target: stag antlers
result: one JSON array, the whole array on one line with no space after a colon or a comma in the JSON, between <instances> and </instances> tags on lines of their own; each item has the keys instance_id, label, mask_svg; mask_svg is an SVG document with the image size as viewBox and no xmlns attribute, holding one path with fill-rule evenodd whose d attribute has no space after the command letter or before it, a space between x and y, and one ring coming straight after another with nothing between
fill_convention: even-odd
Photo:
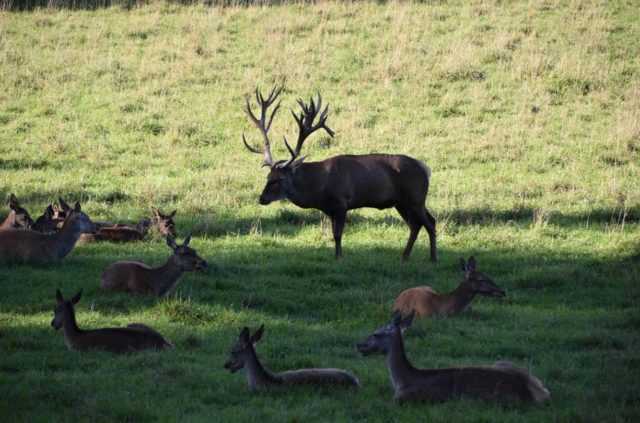
<instances>
[{"instance_id":1,"label":"stag antlers","mask_svg":"<svg viewBox=\"0 0 640 423\"><path fill-rule=\"evenodd\" d=\"M297 101L301 108L300 115L297 115L291 108L291 112L299 128L298 138L295 149L292 149L285 136L283 137L286 146L291 156L290 160L284 161L274 162L271 154L268 133L276 113L280 106L280 102L278 102L267 120L268 109L276 100L284 86L274 86L266 100L257 87L255 93L256 101L261 109L260 118L257 118L253 111L249 102L249 97L246 98L246 112L250 119L259 129L264 141L264 149L253 147L248 144L244 132L242 135L243 142L246 148L251 152L265 155L265 161L262 165L272 167L276 166L282 168L289 165L300 156L300 152L304 142L311 134L319 129L324 129L332 138L336 133L326 125L326 121L329 109L328 103L320 114L318 121L315 125L313 123L321 109L322 103L322 99L320 93L317 94L317 103L311 98L308 107L300 97Z\"/></svg>"}]
</instances>

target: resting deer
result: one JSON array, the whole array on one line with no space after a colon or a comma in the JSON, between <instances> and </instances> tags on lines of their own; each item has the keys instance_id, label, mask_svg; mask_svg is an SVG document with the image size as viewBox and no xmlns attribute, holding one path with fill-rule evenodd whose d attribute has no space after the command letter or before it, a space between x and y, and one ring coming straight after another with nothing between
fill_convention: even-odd
<instances>
[{"instance_id":1,"label":"resting deer","mask_svg":"<svg viewBox=\"0 0 640 423\"><path fill-rule=\"evenodd\" d=\"M190 240L189 234L181 245L177 245L171 236L167 236L167 243L173 252L165 265L154 270L144 262L133 260L115 262L107 267L103 273L100 287L105 290L115 290L140 294L154 294L160 296L166 295L177 283L183 272L188 271L201 271L207 269L207 262L197 255L196 251L188 247Z\"/></svg>"},{"instance_id":2,"label":"resting deer","mask_svg":"<svg viewBox=\"0 0 640 423\"><path fill-rule=\"evenodd\" d=\"M42 233L49 234L57 232L62 226L64 222L64 217L60 217L62 214L54 210L54 204L49 204L45 210L42 216L39 216L36 220L32 228L34 230ZM66 216L66 213L63 214Z\"/></svg>"},{"instance_id":3,"label":"resting deer","mask_svg":"<svg viewBox=\"0 0 640 423\"><path fill-rule=\"evenodd\" d=\"M254 334L250 336L248 327L244 327L239 336L238 343L234 346L224 367L233 373L242 368L246 368L249 386L253 391L263 386L307 384L311 385L339 385L358 388L359 383L356 377L345 370L329 368L291 370L279 373L273 374L264 369L258 358L254 348L256 343L261 339L264 331L264 323Z\"/></svg>"},{"instance_id":4,"label":"resting deer","mask_svg":"<svg viewBox=\"0 0 640 423\"><path fill-rule=\"evenodd\" d=\"M8 231L0 231L0 262L47 262L60 260L70 253L74 247L81 234L95 231L95 227L88 216L81 211L80 203L76 203L74 207L67 216L61 229L53 234L44 234L25 229L19 229Z\"/></svg>"},{"instance_id":5,"label":"resting deer","mask_svg":"<svg viewBox=\"0 0 640 423\"><path fill-rule=\"evenodd\" d=\"M156 209L152 207L152 218L143 219L137 223L135 227L124 224L115 224L107 222L97 222L99 227L97 233L89 235L83 235L80 239L84 242L100 241L123 242L128 242L142 240L152 228L159 234L165 237L168 236L175 237L176 233L174 223L172 219L176 212L176 210L166 215L161 213Z\"/></svg>"},{"instance_id":6,"label":"resting deer","mask_svg":"<svg viewBox=\"0 0 640 423\"><path fill-rule=\"evenodd\" d=\"M34 223L27 210L20 206L17 197L11 193L9 207L10 205L10 210L9 214L4 221L0 226L0 230L9 229L17 229L21 228L30 229Z\"/></svg>"},{"instance_id":7,"label":"resting deer","mask_svg":"<svg viewBox=\"0 0 640 423\"><path fill-rule=\"evenodd\" d=\"M81 289L71 300L65 300L59 288L56 292L56 301L55 316L51 323L54 329L58 330L62 328L66 345L69 350L103 350L115 353L129 353L142 350L151 349L173 350L174 346L160 334L148 326L138 323L131 324L126 328L105 328L90 330L82 330L77 326L74 306L79 302L82 293Z\"/></svg>"},{"instance_id":8,"label":"resting deer","mask_svg":"<svg viewBox=\"0 0 640 423\"><path fill-rule=\"evenodd\" d=\"M256 99L261 108L260 119L254 114L247 98L246 103L246 112L250 119L258 128L264 141L264 149L249 146L243 133L243 143L249 151L266 155L264 165L271 167L266 184L258 202L263 205L286 198L299 207L319 209L331 218L335 247L335 259L342 258L341 240L348 210L366 207L382 209L395 207L410 229L409 239L402 255L403 261L408 259L420 229L424 226L429 234L431 261L437 262L436 233L436 222L425 206L431 172L422 161L403 155L375 154L357 155L339 155L320 162L303 163L305 158L300 156L301 149L306 139L317 130L324 129L332 138L335 134L326 124L328 106L321 112L322 100L319 93L316 104L312 98L309 105L298 99L301 110L300 115L293 114L299 129L296 147L292 149L285 138L284 142L291 156L288 160L274 162L271 154L268 133L280 103L277 104L267 120L267 109L275 102L283 87L274 88L266 99L256 88ZM318 122L314 123L317 116Z\"/></svg>"},{"instance_id":9,"label":"resting deer","mask_svg":"<svg viewBox=\"0 0 640 423\"><path fill-rule=\"evenodd\" d=\"M466 311L477 294L500 298L505 296L505 292L490 279L482 273L476 270L476 260L471 256L466 264L464 259L460 259L461 268L465 275L463 282L453 291L447 294L438 294L432 287L426 286L409 288L401 293L394 302L394 310L399 310L406 314L414 310L417 315L429 317L440 315L457 314Z\"/></svg>"},{"instance_id":10,"label":"resting deer","mask_svg":"<svg viewBox=\"0 0 640 423\"><path fill-rule=\"evenodd\" d=\"M402 332L412 324L414 312L402 320L400 311L396 311L391 318L389 324L378 329L363 342L356 345L362 355L380 354L386 356L387 365L395 392L394 399L397 403L412 400L434 402L462 398L487 399L517 399L542 403L549 401L549 392L534 375L508 362L500 361L491 366L476 366L429 369L417 369L408 361L403 344Z\"/></svg>"}]
</instances>

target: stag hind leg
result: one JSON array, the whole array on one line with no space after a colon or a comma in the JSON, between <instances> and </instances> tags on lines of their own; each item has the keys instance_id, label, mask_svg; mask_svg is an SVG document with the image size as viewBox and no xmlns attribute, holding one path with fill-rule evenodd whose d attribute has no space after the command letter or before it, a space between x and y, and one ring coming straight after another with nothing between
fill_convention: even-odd
<instances>
[{"instance_id":1,"label":"stag hind leg","mask_svg":"<svg viewBox=\"0 0 640 423\"><path fill-rule=\"evenodd\" d=\"M430 214L428 210L424 206L423 220L423 224L428 233L430 242L430 258L433 263L437 263L438 259L436 240L436 221L434 217Z\"/></svg>"},{"instance_id":2,"label":"stag hind leg","mask_svg":"<svg viewBox=\"0 0 640 423\"><path fill-rule=\"evenodd\" d=\"M402 260L404 261L408 260L411 252L421 228L422 224L411 211L412 210L397 205L396 209L406 223L409 227L410 231L409 239L405 248L402 255Z\"/></svg>"}]
</instances>

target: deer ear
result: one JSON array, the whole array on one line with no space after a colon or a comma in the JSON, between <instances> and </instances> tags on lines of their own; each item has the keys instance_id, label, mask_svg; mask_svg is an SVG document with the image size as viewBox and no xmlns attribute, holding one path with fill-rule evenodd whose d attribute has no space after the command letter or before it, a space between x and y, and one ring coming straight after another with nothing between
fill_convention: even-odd
<instances>
[{"instance_id":1,"label":"deer ear","mask_svg":"<svg viewBox=\"0 0 640 423\"><path fill-rule=\"evenodd\" d=\"M17 204L18 202L18 200L16 196L12 193L11 195L10 193L10 204Z\"/></svg>"},{"instance_id":2,"label":"deer ear","mask_svg":"<svg viewBox=\"0 0 640 423\"><path fill-rule=\"evenodd\" d=\"M171 218L176 214L177 210L174 210L165 216L168 218Z\"/></svg>"},{"instance_id":3,"label":"deer ear","mask_svg":"<svg viewBox=\"0 0 640 423\"><path fill-rule=\"evenodd\" d=\"M160 215L158 211L155 207L151 207L152 215L154 218L159 219L160 217Z\"/></svg>"},{"instance_id":4,"label":"deer ear","mask_svg":"<svg viewBox=\"0 0 640 423\"><path fill-rule=\"evenodd\" d=\"M248 327L244 327L239 336L239 342L242 343L247 343L249 340L249 331Z\"/></svg>"},{"instance_id":5,"label":"deer ear","mask_svg":"<svg viewBox=\"0 0 640 423\"><path fill-rule=\"evenodd\" d=\"M476 269L476 261L474 257L475 256L471 256L468 261L467 268L470 271L475 271Z\"/></svg>"},{"instance_id":6,"label":"deer ear","mask_svg":"<svg viewBox=\"0 0 640 423\"><path fill-rule=\"evenodd\" d=\"M60 290L58 288L56 291L56 299L58 304L60 304L64 302L64 299L62 294Z\"/></svg>"},{"instance_id":7,"label":"deer ear","mask_svg":"<svg viewBox=\"0 0 640 423\"><path fill-rule=\"evenodd\" d=\"M400 321L398 325L402 331L403 331L411 325L413 321L415 314L415 310L412 310L411 314L401 321Z\"/></svg>"},{"instance_id":8,"label":"deer ear","mask_svg":"<svg viewBox=\"0 0 640 423\"><path fill-rule=\"evenodd\" d=\"M390 319L390 324L395 325L393 326L398 325L401 319L401 311L398 309L396 309L396 310Z\"/></svg>"},{"instance_id":9,"label":"deer ear","mask_svg":"<svg viewBox=\"0 0 640 423\"><path fill-rule=\"evenodd\" d=\"M77 294L73 297L72 297L70 301L74 305L78 303L81 297L82 293L82 289L80 289Z\"/></svg>"},{"instance_id":10,"label":"deer ear","mask_svg":"<svg viewBox=\"0 0 640 423\"><path fill-rule=\"evenodd\" d=\"M167 244L169 247L175 250L178 246L177 245L172 237L168 235L166 238Z\"/></svg>"},{"instance_id":11,"label":"deer ear","mask_svg":"<svg viewBox=\"0 0 640 423\"><path fill-rule=\"evenodd\" d=\"M49 220L53 217L54 211L52 205L50 205L52 204L48 205L44 212L44 214L45 218Z\"/></svg>"},{"instance_id":12,"label":"deer ear","mask_svg":"<svg viewBox=\"0 0 640 423\"><path fill-rule=\"evenodd\" d=\"M460 258L460 267L462 271L466 273L467 271L467 266L464 259L462 258Z\"/></svg>"},{"instance_id":13,"label":"deer ear","mask_svg":"<svg viewBox=\"0 0 640 423\"><path fill-rule=\"evenodd\" d=\"M251 336L250 340L251 344L255 346L255 345L261 338L264 332L264 324L261 324L261 325L255 333Z\"/></svg>"},{"instance_id":14,"label":"deer ear","mask_svg":"<svg viewBox=\"0 0 640 423\"><path fill-rule=\"evenodd\" d=\"M74 208L73 208L75 212L80 212L81 210L81 206L79 202L77 202L74 204Z\"/></svg>"},{"instance_id":15,"label":"deer ear","mask_svg":"<svg viewBox=\"0 0 640 423\"><path fill-rule=\"evenodd\" d=\"M68 211L72 208L61 198L58 198L59 204L61 207L63 211Z\"/></svg>"},{"instance_id":16,"label":"deer ear","mask_svg":"<svg viewBox=\"0 0 640 423\"><path fill-rule=\"evenodd\" d=\"M185 238L182 245L184 246L188 246L189 243L191 238L191 234L189 232Z\"/></svg>"},{"instance_id":17,"label":"deer ear","mask_svg":"<svg viewBox=\"0 0 640 423\"><path fill-rule=\"evenodd\" d=\"M304 161L307 157L308 156L302 156L294 161L291 165L292 169L297 169Z\"/></svg>"}]
</instances>

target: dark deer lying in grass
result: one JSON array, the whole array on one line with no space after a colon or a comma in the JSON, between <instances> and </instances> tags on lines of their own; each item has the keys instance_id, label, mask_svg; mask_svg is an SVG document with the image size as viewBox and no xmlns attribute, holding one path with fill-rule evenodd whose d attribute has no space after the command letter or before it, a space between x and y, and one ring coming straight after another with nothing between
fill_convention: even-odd
<instances>
[{"instance_id":1,"label":"dark deer lying in grass","mask_svg":"<svg viewBox=\"0 0 640 423\"><path fill-rule=\"evenodd\" d=\"M48 205L42 216L38 217L35 222L32 229L38 232L49 234L57 232L62 226L66 217L68 210L63 210L54 203ZM68 206L60 198L59 200L68 208Z\"/></svg>"},{"instance_id":2,"label":"dark deer lying in grass","mask_svg":"<svg viewBox=\"0 0 640 423\"><path fill-rule=\"evenodd\" d=\"M436 221L424 206L429 186L430 170L423 162L404 155L372 154L360 155L339 155L320 162L303 163L305 157L299 157L305 139L316 131L323 128L332 138L334 133L326 124L328 106L321 112L322 100L318 93L317 104L311 99L309 106L298 98L301 111L299 116L292 112L299 129L296 147L292 150L285 137L285 144L291 155L290 160L274 162L270 150L268 132L280 104L278 103L267 120L267 110L276 100L281 91L282 87L274 88L267 99L256 88L256 99L261 108L260 118L255 117L247 97L246 112L252 122L258 127L264 141L264 150L249 146L243 133L243 142L251 152L265 154L265 165L271 167L266 184L258 202L263 205L285 198L301 208L314 208L322 211L331 218L335 247L335 257L339 260L342 256L341 240L348 210L366 207L382 209L395 207L410 229L410 235L402 256L403 260L408 259L420 229L424 226L429 235L431 261L437 262L436 233ZM317 116L318 122L314 123Z\"/></svg>"},{"instance_id":3,"label":"dark deer lying in grass","mask_svg":"<svg viewBox=\"0 0 640 423\"><path fill-rule=\"evenodd\" d=\"M201 271L207 268L207 262L197 255L196 251L188 247L190 240L189 234L181 245L177 245L171 236L167 236L167 244L173 249L173 253L165 265L157 269L153 269L142 261L133 260L116 262L108 266L102 274L101 288L105 290L116 290L140 294L154 294L160 296L166 295L177 283L183 272L188 271Z\"/></svg>"},{"instance_id":4,"label":"dark deer lying in grass","mask_svg":"<svg viewBox=\"0 0 640 423\"><path fill-rule=\"evenodd\" d=\"M4 221L0 226L0 230L9 229L21 229L19 228L30 229L34 223L27 210L20 206L17 198L14 194L10 194L10 202L9 204L10 210L9 214Z\"/></svg>"},{"instance_id":5,"label":"dark deer lying in grass","mask_svg":"<svg viewBox=\"0 0 640 423\"><path fill-rule=\"evenodd\" d=\"M488 399L516 399L541 403L549 401L549 392L534 375L508 362L500 361L491 366L474 366L418 370L408 361L403 344L402 333L412 322L414 316L413 312L402 321L401 314L398 310L391 318L389 324L380 328L357 347L362 355L380 354L386 356L387 365L395 392L394 398L396 402L411 400L435 402L461 398Z\"/></svg>"},{"instance_id":6,"label":"dark deer lying in grass","mask_svg":"<svg viewBox=\"0 0 640 423\"><path fill-rule=\"evenodd\" d=\"M453 291L447 294L438 294L432 287L426 286L409 288L401 293L394 302L394 310L399 310L406 314L415 311L418 316L432 316L461 313L468 309L469 305L477 294L500 298L505 296L505 292L490 279L482 273L476 270L476 262L474 257L470 257L468 263L461 259L461 268L465 275L463 282Z\"/></svg>"},{"instance_id":7,"label":"dark deer lying in grass","mask_svg":"<svg viewBox=\"0 0 640 423\"><path fill-rule=\"evenodd\" d=\"M339 369L327 368L292 370L274 374L270 373L264 369L259 360L255 351L255 345L262 337L264 330L264 323L253 335L249 336L249 330L246 326L240 333L238 343L234 346L224 367L233 373L242 368L246 368L249 387L254 390L264 386L281 385L297 385L301 384L318 385L339 385L358 388L359 383L356 377L347 371Z\"/></svg>"},{"instance_id":8,"label":"dark deer lying in grass","mask_svg":"<svg viewBox=\"0 0 640 423\"><path fill-rule=\"evenodd\" d=\"M57 330L62 328L65 342L69 350L102 350L117 353L129 353L149 349L173 350L174 346L155 330L145 325L138 323L131 324L126 328L105 328L90 330L82 330L77 326L74 306L79 302L82 290L69 300L64 299L59 289L56 292L56 300L55 317L50 324Z\"/></svg>"},{"instance_id":9,"label":"dark deer lying in grass","mask_svg":"<svg viewBox=\"0 0 640 423\"><path fill-rule=\"evenodd\" d=\"M165 215L152 206L152 218L146 218L137 223L135 227L124 224L115 224L107 222L98 222L99 227L97 233L83 236L81 240L85 242L100 241L123 242L128 242L141 240L152 230L156 232L164 237L168 236L175 237L176 233L174 223L172 219L177 210Z\"/></svg>"},{"instance_id":10,"label":"dark deer lying in grass","mask_svg":"<svg viewBox=\"0 0 640 423\"><path fill-rule=\"evenodd\" d=\"M24 263L35 262L47 262L60 260L70 253L82 233L89 233L95 231L95 227L88 216L81 211L80 203L76 203L74 207L69 213L61 229L53 234L43 234L27 229L5 230L0 232L0 262L20 262Z\"/></svg>"}]
</instances>

